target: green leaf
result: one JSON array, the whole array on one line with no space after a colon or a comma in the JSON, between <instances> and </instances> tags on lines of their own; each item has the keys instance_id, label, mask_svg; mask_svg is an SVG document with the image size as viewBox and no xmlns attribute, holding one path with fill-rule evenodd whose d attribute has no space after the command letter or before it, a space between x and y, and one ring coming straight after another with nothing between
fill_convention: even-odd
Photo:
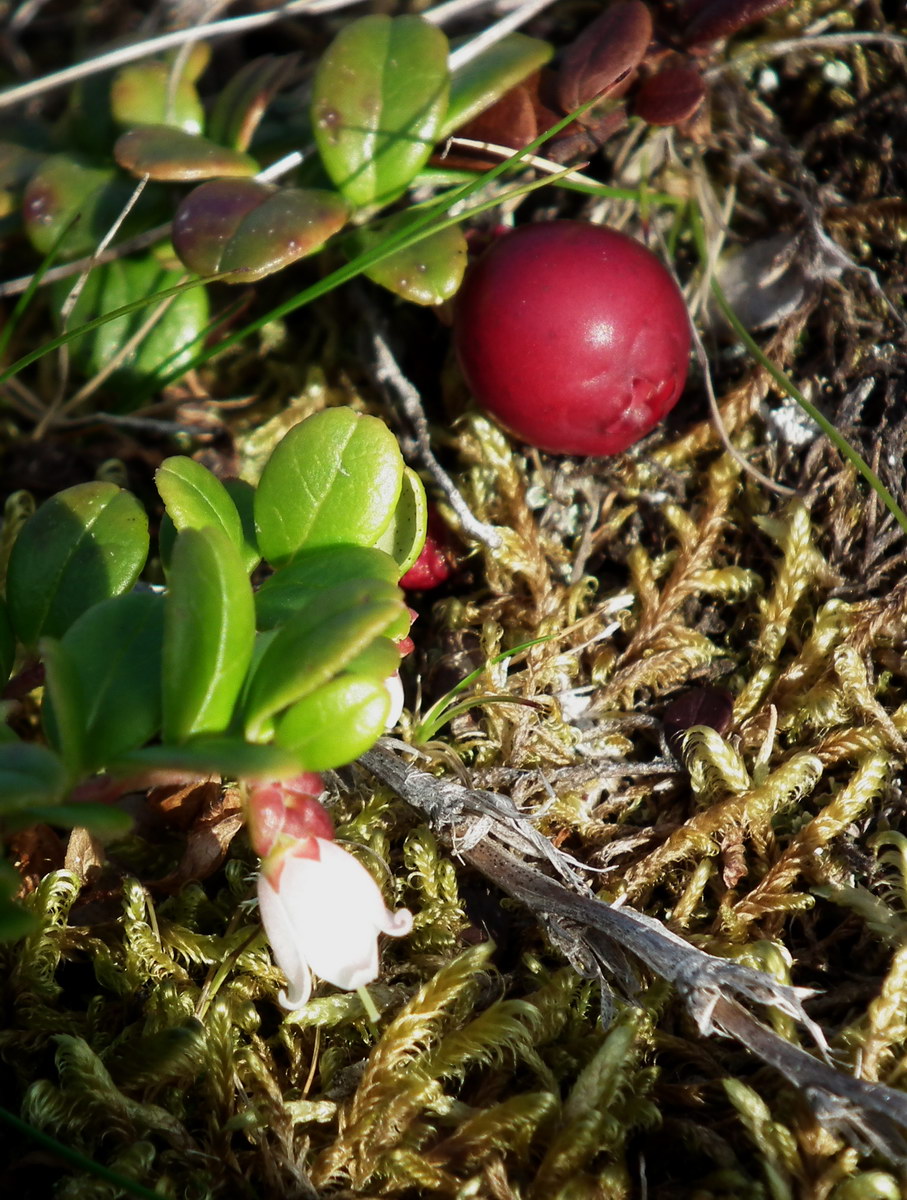
<instances>
[{"instance_id":1,"label":"green leaf","mask_svg":"<svg viewBox=\"0 0 907 1200\"><path fill-rule=\"evenodd\" d=\"M550 43L516 32L506 36L455 72L451 80L449 105L438 134L439 142L483 112L514 87L548 62L553 55L554 49Z\"/></svg>"},{"instance_id":2,"label":"green leaf","mask_svg":"<svg viewBox=\"0 0 907 1200\"><path fill-rule=\"evenodd\" d=\"M328 175L354 206L385 205L400 195L431 154L447 106L449 86L447 37L439 30L416 16L372 15L353 22L340 31L319 62L314 81L312 117L316 141Z\"/></svg>"},{"instance_id":3,"label":"green leaf","mask_svg":"<svg viewBox=\"0 0 907 1200\"><path fill-rule=\"evenodd\" d=\"M173 245L182 262L201 275L220 273L220 282L244 283L260 279L319 249L347 220L350 213L345 202L335 193L322 189L279 188L250 179L216 179L201 185L184 198L175 214L172 231Z\"/></svg>"},{"instance_id":4,"label":"green leaf","mask_svg":"<svg viewBox=\"0 0 907 1200\"><path fill-rule=\"evenodd\" d=\"M41 636L60 637L81 614L95 604L132 588L147 558L149 541L147 516L133 495L111 483L93 482L73 486L48 499L25 523L11 551L7 579L7 601L12 625L19 639L32 648Z\"/></svg>"},{"instance_id":5,"label":"green leaf","mask_svg":"<svg viewBox=\"0 0 907 1200\"><path fill-rule=\"evenodd\" d=\"M249 61L235 73L217 95L208 124L208 134L215 141L242 151L247 149L268 104L279 89L294 72L295 56L280 56L268 55Z\"/></svg>"},{"instance_id":6,"label":"green leaf","mask_svg":"<svg viewBox=\"0 0 907 1200\"><path fill-rule=\"evenodd\" d=\"M83 775L85 732L84 721L85 695L70 655L60 641L50 638L43 638L39 647L46 674L45 703L43 714L45 731L52 746L60 753L72 785Z\"/></svg>"},{"instance_id":7,"label":"green leaf","mask_svg":"<svg viewBox=\"0 0 907 1200\"><path fill-rule=\"evenodd\" d=\"M60 759L50 750L42 745L18 742L0 744L0 822L6 814L30 809L33 805L53 803L63 794L66 786L66 774Z\"/></svg>"},{"instance_id":8,"label":"green leaf","mask_svg":"<svg viewBox=\"0 0 907 1200\"><path fill-rule=\"evenodd\" d=\"M378 548L385 551L397 562L399 577L406 573L419 556L426 539L428 507L424 487L419 476L409 467L405 468L400 496L390 523L377 542Z\"/></svg>"},{"instance_id":9,"label":"green leaf","mask_svg":"<svg viewBox=\"0 0 907 1200\"><path fill-rule=\"evenodd\" d=\"M159 731L161 720L161 685L164 597L150 592L136 592L107 600L89 610L72 625L60 642L76 675L82 699L81 722L83 730L83 770L95 771L127 751L142 745ZM54 721L57 717L57 701L55 692L49 697ZM45 723L49 700L45 696Z\"/></svg>"},{"instance_id":10,"label":"green leaf","mask_svg":"<svg viewBox=\"0 0 907 1200\"><path fill-rule=\"evenodd\" d=\"M267 630L283 624L308 604L313 593L332 588L344 583L369 579L382 580L389 584L396 584L400 573L395 561L383 551L369 547L338 545L302 551L291 563L275 572L256 592L255 598L258 629Z\"/></svg>"},{"instance_id":11,"label":"green leaf","mask_svg":"<svg viewBox=\"0 0 907 1200\"><path fill-rule=\"evenodd\" d=\"M216 775L239 779L275 779L290 778L304 770L296 753L272 746L251 745L238 738L222 737L206 737L194 739L179 746L166 744L143 748L123 756L111 768L111 773L126 777L137 772L165 770L183 771L190 775L201 777Z\"/></svg>"},{"instance_id":12,"label":"green leaf","mask_svg":"<svg viewBox=\"0 0 907 1200\"><path fill-rule=\"evenodd\" d=\"M422 305L439 305L456 293L462 280L467 260L466 240L459 226L451 226L383 259L365 271L368 278L408 301ZM396 215L383 224L380 230L360 232L351 242L356 253L368 251L381 244L384 238L407 226L413 220L409 211Z\"/></svg>"},{"instance_id":13,"label":"green leaf","mask_svg":"<svg viewBox=\"0 0 907 1200\"><path fill-rule=\"evenodd\" d=\"M237 478L229 478L223 481L224 487L239 513L242 532L241 555L248 574L252 573L261 561L261 554L258 548L255 526L254 507L255 487L243 479Z\"/></svg>"},{"instance_id":14,"label":"green leaf","mask_svg":"<svg viewBox=\"0 0 907 1200\"><path fill-rule=\"evenodd\" d=\"M364 678L383 683L398 670L400 663L400 653L395 643L385 635L377 638L363 651L347 664L343 674Z\"/></svg>"},{"instance_id":15,"label":"green leaf","mask_svg":"<svg viewBox=\"0 0 907 1200\"><path fill-rule=\"evenodd\" d=\"M184 291L172 298L138 345L123 360L104 385L111 391L118 388L122 399L113 406L121 412L136 405L130 391L138 385L153 380L162 369L168 371L182 367L199 348L209 317L209 298L204 286ZM77 325L107 314L138 299L154 295L171 287L183 278L184 272L165 269L151 253L137 258L122 259L95 269L88 278L71 316L70 324ZM105 370L114 358L120 359L127 344L148 320L148 311L138 311L130 315L116 318L73 340L72 351L86 374L92 376ZM61 306L71 284L68 280L53 286L55 300Z\"/></svg>"},{"instance_id":16,"label":"green leaf","mask_svg":"<svg viewBox=\"0 0 907 1200\"><path fill-rule=\"evenodd\" d=\"M115 171L107 167L98 167L76 156L61 154L49 157L34 175L25 190L22 207L26 232L34 248L45 255L59 242L58 253L63 260L93 253L98 243L121 213L133 190L134 184L116 176Z\"/></svg>"},{"instance_id":17,"label":"green leaf","mask_svg":"<svg viewBox=\"0 0 907 1200\"><path fill-rule=\"evenodd\" d=\"M251 586L238 549L221 529L210 526L203 529L187 529L177 535L172 558L168 593L165 604L163 659L163 740L180 743L194 735L226 731L251 658L254 641L254 604Z\"/></svg>"},{"instance_id":18,"label":"green leaf","mask_svg":"<svg viewBox=\"0 0 907 1200\"><path fill-rule=\"evenodd\" d=\"M380 419L355 413L344 407L318 412L293 428L279 443L265 467L255 497L255 513L259 548L266 559L276 568L292 560L302 549L340 543L373 546L390 522L402 487L403 462L396 440Z\"/></svg>"},{"instance_id":19,"label":"green leaf","mask_svg":"<svg viewBox=\"0 0 907 1200\"><path fill-rule=\"evenodd\" d=\"M367 580L343 585L313 595L306 606L278 630L265 650L250 680L244 702L245 733L253 741L259 741L267 731L270 718L327 682L342 670L405 613L401 590L384 582Z\"/></svg>"},{"instance_id":20,"label":"green leaf","mask_svg":"<svg viewBox=\"0 0 907 1200\"><path fill-rule=\"evenodd\" d=\"M189 182L228 177L248 177L258 173L259 165L248 154L219 145L201 136L161 124L148 124L131 129L119 137L114 146L114 158L121 167L139 177L147 175L154 180L177 182Z\"/></svg>"},{"instance_id":21,"label":"green leaf","mask_svg":"<svg viewBox=\"0 0 907 1200\"><path fill-rule=\"evenodd\" d=\"M133 818L128 812L107 805L91 803L47 806L37 804L15 824L32 824L36 822L44 822L51 825L67 827L84 826L92 833L105 841L125 836L130 830L133 824Z\"/></svg>"},{"instance_id":22,"label":"green leaf","mask_svg":"<svg viewBox=\"0 0 907 1200\"><path fill-rule=\"evenodd\" d=\"M336 768L354 760L371 747L384 730L391 703L386 686L381 681L344 675L330 682L294 704L276 724L275 743L298 754L306 770L321 771Z\"/></svg>"},{"instance_id":23,"label":"green leaf","mask_svg":"<svg viewBox=\"0 0 907 1200\"><path fill-rule=\"evenodd\" d=\"M155 483L176 530L201 529L209 526L219 528L238 549L243 546L243 530L239 514L224 485L204 466L185 456L174 456L165 460L155 473Z\"/></svg>"},{"instance_id":24,"label":"green leaf","mask_svg":"<svg viewBox=\"0 0 907 1200\"><path fill-rule=\"evenodd\" d=\"M15 660L16 648L16 641L10 620L6 602L0 596L0 683L4 683L8 680Z\"/></svg>"},{"instance_id":25,"label":"green leaf","mask_svg":"<svg viewBox=\"0 0 907 1200\"><path fill-rule=\"evenodd\" d=\"M191 72L183 71L177 81L172 80L172 63L158 60L131 64L118 71L112 80L110 98L112 115L120 126L161 125L191 134L200 134L204 126L205 113Z\"/></svg>"}]
</instances>

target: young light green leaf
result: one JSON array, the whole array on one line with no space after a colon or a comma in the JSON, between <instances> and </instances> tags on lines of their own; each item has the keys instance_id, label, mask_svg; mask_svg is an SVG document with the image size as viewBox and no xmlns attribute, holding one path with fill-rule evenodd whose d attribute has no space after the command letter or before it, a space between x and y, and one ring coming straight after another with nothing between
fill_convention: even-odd
<instances>
[{"instance_id":1,"label":"young light green leaf","mask_svg":"<svg viewBox=\"0 0 907 1200\"><path fill-rule=\"evenodd\" d=\"M264 582L255 595L257 626L260 630L267 630L283 624L307 605L312 594L344 583L369 579L380 580L392 585L397 583L400 572L393 558L379 549L350 545L336 545L304 550L288 565L280 569Z\"/></svg>"},{"instance_id":2,"label":"young light green leaf","mask_svg":"<svg viewBox=\"0 0 907 1200\"><path fill-rule=\"evenodd\" d=\"M348 583L313 595L305 607L278 630L264 652L249 682L243 704L246 734L253 741L260 741L267 731L269 719L331 679L405 614L401 590L384 582L368 580Z\"/></svg>"},{"instance_id":3,"label":"young light green leaf","mask_svg":"<svg viewBox=\"0 0 907 1200\"><path fill-rule=\"evenodd\" d=\"M368 278L408 301L422 305L438 305L453 296L458 290L466 268L467 256L466 240L459 226L451 226L383 259L365 271ZM355 252L367 251L380 244L383 238L405 227L412 219L408 211L390 218L378 231L362 231L351 241Z\"/></svg>"},{"instance_id":4,"label":"young light green leaf","mask_svg":"<svg viewBox=\"0 0 907 1200\"><path fill-rule=\"evenodd\" d=\"M439 142L483 112L514 87L548 62L553 55L554 47L549 43L515 31L501 39L457 71L451 79L450 101L438 135Z\"/></svg>"},{"instance_id":5,"label":"young light green leaf","mask_svg":"<svg viewBox=\"0 0 907 1200\"><path fill-rule=\"evenodd\" d=\"M391 702L386 686L381 681L345 675L333 680L297 702L277 721L275 743L298 754L305 770L320 771L336 768L354 760L371 747L384 730Z\"/></svg>"},{"instance_id":6,"label":"young light green leaf","mask_svg":"<svg viewBox=\"0 0 907 1200\"><path fill-rule=\"evenodd\" d=\"M142 745L159 731L161 720L161 685L164 597L158 594L137 592L113 598L93 607L72 625L60 642L76 675L82 699L83 770L95 771L127 751ZM55 692L50 699L54 719L58 716ZM49 700L45 696L45 720Z\"/></svg>"},{"instance_id":7,"label":"young light green leaf","mask_svg":"<svg viewBox=\"0 0 907 1200\"><path fill-rule=\"evenodd\" d=\"M241 555L248 574L252 573L261 561L261 555L258 547L255 528L254 507L255 487L243 479L237 478L227 478L222 484L239 513L242 533Z\"/></svg>"},{"instance_id":8,"label":"young light green leaf","mask_svg":"<svg viewBox=\"0 0 907 1200\"><path fill-rule=\"evenodd\" d=\"M344 674L383 683L398 670L400 662L400 653L395 643L385 636L377 638L363 651L344 667Z\"/></svg>"},{"instance_id":9,"label":"young light green leaf","mask_svg":"<svg viewBox=\"0 0 907 1200\"><path fill-rule=\"evenodd\" d=\"M173 63L164 61L154 60L128 65L116 73L111 85L110 101L113 118L122 127L137 125L160 125L180 129L189 134L200 134L204 128L205 112L195 84L195 72L183 70L177 79L173 79Z\"/></svg>"},{"instance_id":10,"label":"young light green leaf","mask_svg":"<svg viewBox=\"0 0 907 1200\"><path fill-rule=\"evenodd\" d=\"M243 546L243 531L240 516L223 483L199 463L185 456L174 456L165 460L155 473L155 483L176 530L199 529L212 526L220 529L238 549Z\"/></svg>"},{"instance_id":11,"label":"young light green leaf","mask_svg":"<svg viewBox=\"0 0 907 1200\"><path fill-rule=\"evenodd\" d=\"M163 655L162 724L164 740L179 743L195 735L221 733L227 729L251 658L254 640L254 604L251 586L238 549L221 529L209 526L202 529L187 529L177 535L171 563L168 592L165 603Z\"/></svg>"},{"instance_id":12,"label":"young light green leaf","mask_svg":"<svg viewBox=\"0 0 907 1200\"><path fill-rule=\"evenodd\" d=\"M44 746L17 741L0 744L0 821L5 821L7 815L19 811L28 811L33 805L53 803L62 796L66 785L66 772L58 756Z\"/></svg>"},{"instance_id":13,"label":"young light green leaf","mask_svg":"<svg viewBox=\"0 0 907 1200\"><path fill-rule=\"evenodd\" d=\"M264 469L255 497L255 514L259 548L267 561L277 568L291 561L304 549L340 543L373 546L391 521L402 487L403 463L397 441L381 420L343 408L320 411L293 428L277 446Z\"/></svg>"},{"instance_id":14,"label":"young light green leaf","mask_svg":"<svg viewBox=\"0 0 907 1200\"><path fill-rule=\"evenodd\" d=\"M386 204L399 196L429 157L447 107L449 84L447 39L441 31L416 16L371 15L353 22L342 29L320 60L314 80L312 116L317 145L329 176L349 201L356 206Z\"/></svg>"},{"instance_id":15,"label":"young light green leaf","mask_svg":"<svg viewBox=\"0 0 907 1200\"><path fill-rule=\"evenodd\" d=\"M419 476L408 466L404 472L400 497L389 525L378 540L377 547L385 551L397 562L399 575L404 575L418 558L426 539L428 507L424 487Z\"/></svg>"},{"instance_id":16,"label":"young light green leaf","mask_svg":"<svg viewBox=\"0 0 907 1200\"><path fill-rule=\"evenodd\" d=\"M93 482L73 486L48 499L25 523L11 552L7 578L7 601L12 625L19 639L32 648L41 636L60 637L83 612L101 601L129 590L137 579L147 556L149 542L147 516L135 497L111 483Z\"/></svg>"}]
</instances>

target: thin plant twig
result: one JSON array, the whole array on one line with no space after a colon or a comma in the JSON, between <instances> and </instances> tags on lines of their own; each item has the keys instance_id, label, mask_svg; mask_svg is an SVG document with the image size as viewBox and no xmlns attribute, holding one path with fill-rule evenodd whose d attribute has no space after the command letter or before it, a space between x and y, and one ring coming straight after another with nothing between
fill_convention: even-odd
<instances>
[{"instance_id":1,"label":"thin plant twig","mask_svg":"<svg viewBox=\"0 0 907 1200\"><path fill-rule=\"evenodd\" d=\"M418 391L402 372L376 322L372 320L372 344L374 352L374 364L372 370L375 380L389 393L412 427L415 454L420 464L442 493L456 515L465 534L492 549L498 548L503 541L494 527L476 518L451 479L438 462L431 447L429 427Z\"/></svg>"}]
</instances>

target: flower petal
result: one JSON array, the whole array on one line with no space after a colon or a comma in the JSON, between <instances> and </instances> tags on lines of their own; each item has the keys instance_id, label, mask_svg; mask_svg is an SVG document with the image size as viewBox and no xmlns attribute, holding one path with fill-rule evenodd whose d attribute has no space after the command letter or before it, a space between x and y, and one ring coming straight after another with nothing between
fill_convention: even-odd
<instances>
[{"instance_id":1,"label":"flower petal","mask_svg":"<svg viewBox=\"0 0 907 1200\"><path fill-rule=\"evenodd\" d=\"M399 937L410 931L412 919L405 909L394 913L386 908L379 888L367 870L352 856L334 843L319 840L320 860L287 857L281 880L281 894L288 909L293 915L297 952L317 975L338 987L353 990L374 980L379 973L377 938L380 931Z\"/></svg>"},{"instance_id":2,"label":"flower petal","mask_svg":"<svg viewBox=\"0 0 907 1200\"><path fill-rule=\"evenodd\" d=\"M281 1005L289 1009L301 1008L309 1001L312 988L311 972L300 950L295 928L297 917L287 909L283 892L278 893L261 873L258 878L258 894L261 917L275 960L286 976L290 985L289 994L281 989L278 998Z\"/></svg>"}]
</instances>

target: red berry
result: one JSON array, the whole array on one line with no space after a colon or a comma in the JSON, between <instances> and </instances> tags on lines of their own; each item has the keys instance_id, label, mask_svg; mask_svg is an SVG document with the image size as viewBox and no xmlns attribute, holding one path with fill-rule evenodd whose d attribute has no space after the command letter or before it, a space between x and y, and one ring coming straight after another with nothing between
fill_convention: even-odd
<instances>
[{"instance_id":1,"label":"red berry","mask_svg":"<svg viewBox=\"0 0 907 1200\"><path fill-rule=\"evenodd\" d=\"M611 229L575 221L557 221L524 226L494 243L468 274L455 302L454 341L463 373L478 402L518 437L544 450L564 454L605 455L618 454L651 430L677 402L685 384L690 346L690 325L683 297L666 268L640 243Z\"/></svg>"},{"instance_id":2,"label":"red berry","mask_svg":"<svg viewBox=\"0 0 907 1200\"><path fill-rule=\"evenodd\" d=\"M435 508L429 506L428 529L425 542L417 560L401 578L399 582L401 587L408 590L427 590L438 586L446 581L453 572L456 561L449 531Z\"/></svg>"}]
</instances>

